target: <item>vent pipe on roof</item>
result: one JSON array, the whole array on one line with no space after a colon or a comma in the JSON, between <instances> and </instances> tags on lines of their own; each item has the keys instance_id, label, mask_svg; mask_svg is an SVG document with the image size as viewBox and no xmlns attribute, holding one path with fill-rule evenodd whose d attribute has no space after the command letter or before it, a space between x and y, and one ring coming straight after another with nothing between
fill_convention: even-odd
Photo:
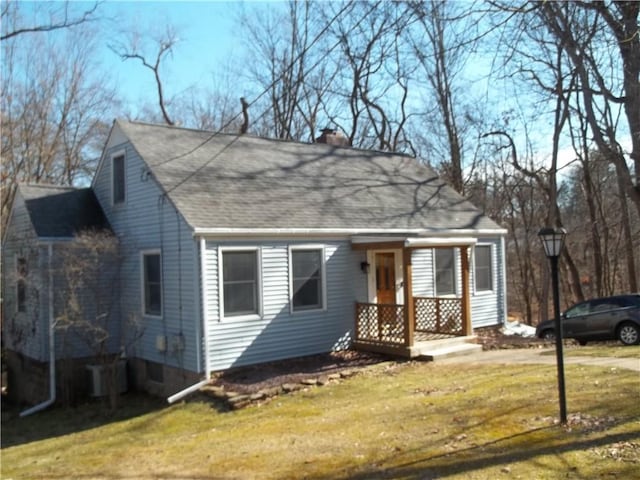
<instances>
[{"instance_id":1,"label":"vent pipe on roof","mask_svg":"<svg viewBox=\"0 0 640 480\"><path fill-rule=\"evenodd\" d=\"M341 132L335 129L327 127L321 131L321 135L317 138L315 140L316 143L321 143L338 146L350 146L350 142L348 138Z\"/></svg>"},{"instance_id":2,"label":"vent pipe on roof","mask_svg":"<svg viewBox=\"0 0 640 480\"><path fill-rule=\"evenodd\" d=\"M242 107L243 121L243 123L240 130L240 134L244 134L247 132L249 124L249 118L248 113L249 103L244 99L246 98L242 97L240 99Z\"/></svg>"}]
</instances>

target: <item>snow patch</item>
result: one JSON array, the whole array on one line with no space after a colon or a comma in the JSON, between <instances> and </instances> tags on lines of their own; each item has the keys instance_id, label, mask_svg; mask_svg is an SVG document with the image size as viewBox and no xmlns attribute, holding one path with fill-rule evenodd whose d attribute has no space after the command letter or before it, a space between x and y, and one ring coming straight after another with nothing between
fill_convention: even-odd
<instances>
[{"instance_id":1,"label":"snow patch","mask_svg":"<svg viewBox=\"0 0 640 480\"><path fill-rule=\"evenodd\" d=\"M519 322L511 322L507 321L501 330L504 335L510 336L514 335L524 337L535 337L536 328Z\"/></svg>"}]
</instances>

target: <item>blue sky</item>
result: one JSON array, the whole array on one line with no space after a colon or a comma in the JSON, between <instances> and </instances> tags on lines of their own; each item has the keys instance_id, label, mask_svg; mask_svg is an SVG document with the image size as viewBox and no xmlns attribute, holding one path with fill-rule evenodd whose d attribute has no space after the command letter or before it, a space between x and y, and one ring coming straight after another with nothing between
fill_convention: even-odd
<instances>
[{"instance_id":1,"label":"blue sky","mask_svg":"<svg viewBox=\"0 0 640 480\"><path fill-rule=\"evenodd\" d=\"M243 63L244 46L238 26L238 18L244 7L248 7L253 11L258 6L268 10L286 8L286 2L278 0L256 1L141 1L107 1L99 6L100 17L109 17L111 22L101 22L103 34L101 38L102 47L99 61L107 66L111 79L117 82L117 90L125 110L115 115L134 114L144 104L157 107L156 85L151 72L135 60L122 61L107 47L107 43L119 37L122 31L130 31L134 28L146 36L161 35L169 24L176 30L178 41L171 57L163 60L161 73L167 100L191 87L198 87L211 90L213 74L228 71L229 62ZM533 128L530 133L543 152L548 149L548 125ZM508 105L510 95L497 84L493 86L493 100ZM30 7L33 11L47 12L51 5L43 2L25 2L23 11L28 12ZM233 77L237 95L251 98L251 94L243 89L241 79ZM90 8L94 2L71 2L76 10ZM150 60L155 54L155 49L150 49L147 54ZM480 81L475 84L481 89L487 85ZM470 71L478 70L476 63ZM473 61L478 62L477 54Z\"/></svg>"},{"instance_id":2,"label":"blue sky","mask_svg":"<svg viewBox=\"0 0 640 480\"><path fill-rule=\"evenodd\" d=\"M101 12L115 20L114 24L123 29L137 28L142 33L148 35L162 34L167 25L171 25L177 33L178 40L172 56L163 60L162 67L163 82L167 89L168 97L192 86L206 86L210 81L211 73L223 67L227 61L240 51L234 27L237 16L242 4L238 2L204 1L196 2L169 1L163 2L132 1L134 2L110 2L101 6ZM141 97L155 102L155 84L151 71L143 67L139 61L129 60L125 62L121 60L111 51L105 48L103 52L105 63L109 64L117 78L120 92L128 92L132 104L138 103ZM149 50L149 56L156 54L154 50Z\"/></svg>"}]
</instances>

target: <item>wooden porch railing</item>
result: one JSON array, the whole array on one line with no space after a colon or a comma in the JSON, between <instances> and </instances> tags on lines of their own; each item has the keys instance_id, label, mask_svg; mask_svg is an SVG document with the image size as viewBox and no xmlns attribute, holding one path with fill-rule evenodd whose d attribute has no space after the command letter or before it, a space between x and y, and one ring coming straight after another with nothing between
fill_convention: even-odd
<instances>
[{"instance_id":1,"label":"wooden porch railing","mask_svg":"<svg viewBox=\"0 0 640 480\"><path fill-rule=\"evenodd\" d=\"M404 345L404 305L386 304L356 303L356 310L355 341L381 345L401 346Z\"/></svg>"},{"instance_id":2,"label":"wooden porch railing","mask_svg":"<svg viewBox=\"0 0 640 480\"><path fill-rule=\"evenodd\" d=\"M386 347L391 350L405 346L404 305L390 304L356 303L355 342L380 347ZM414 297L415 325L413 331L423 333L445 335L463 335L462 298L442 298Z\"/></svg>"},{"instance_id":3,"label":"wooden porch railing","mask_svg":"<svg viewBox=\"0 0 640 480\"><path fill-rule=\"evenodd\" d=\"M414 297L415 319L415 331L438 334L454 335L459 336L463 335L462 299L458 298L446 298Z\"/></svg>"}]
</instances>

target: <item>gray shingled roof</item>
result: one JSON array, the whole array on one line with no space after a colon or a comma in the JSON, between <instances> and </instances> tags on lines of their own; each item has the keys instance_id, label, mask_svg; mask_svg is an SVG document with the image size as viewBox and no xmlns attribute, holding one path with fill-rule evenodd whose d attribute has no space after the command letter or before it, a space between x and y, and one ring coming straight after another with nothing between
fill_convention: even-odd
<instances>
[{"instance_id":1,"label":"gray shingled roof","mask_svg":"<svg viewBox=\"0 0 640 480\"><path fill-rule=\"evenodd\" d=\"M149 166L156 179L193 228L291 228L356 229L360 228L385 230L444 229L498 229L497 225L438 178L434 171L409 156L319 144L306 144L259 138L248 135L236 136L173 127L118 121L120 127Z\"/></svg>"},{"instance_id":2,"label":"gray shingled roof","mask_svg":"<svg viewBox=\"0 0 640 480\"><path fill-rule=\"evenodd\" d=\"M38 236L42 238L73 237L77 232L87 229L100 229L109 228L106 218L91 188L76 189L78 188L46 185L35 185L21 184L19 188L24 199L33 225Z\"/></svg>"}]
</instances>

